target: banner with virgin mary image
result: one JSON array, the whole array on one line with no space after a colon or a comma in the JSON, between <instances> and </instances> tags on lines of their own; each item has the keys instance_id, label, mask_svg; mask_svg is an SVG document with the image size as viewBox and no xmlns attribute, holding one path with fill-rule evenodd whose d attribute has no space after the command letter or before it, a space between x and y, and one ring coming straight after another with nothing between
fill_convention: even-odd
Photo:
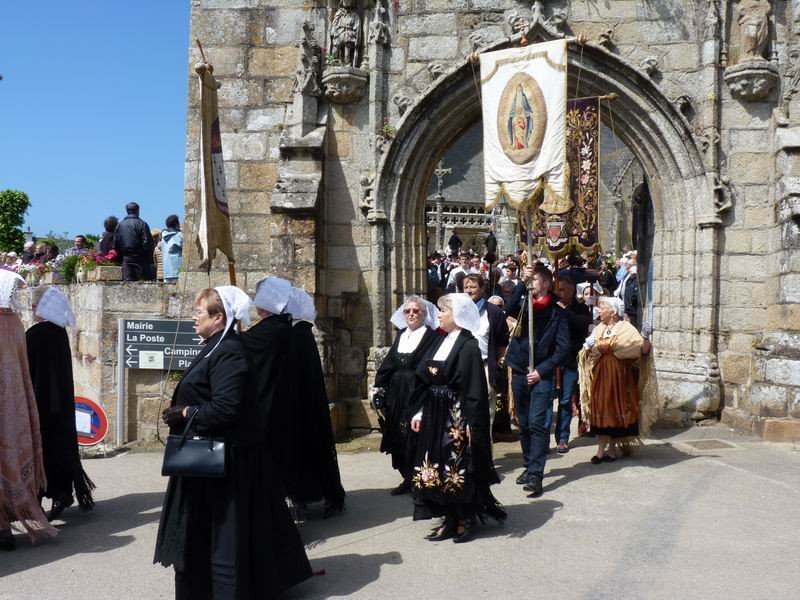
<instances>
[{"instance_id":1,"label":"banner with virgin mary image","mask_svg":"<svg viewBox=\"0 0 800 600\"><path fill-rule=\"evenodd\" d=\"M565 39L528 46L480 54L484 139L485 204L488 212L503 198L517 210L534 201L539 210L555 215L568 213L573 208L569 192L566 147L567 43Z\"/></svg>"}]
</instances>

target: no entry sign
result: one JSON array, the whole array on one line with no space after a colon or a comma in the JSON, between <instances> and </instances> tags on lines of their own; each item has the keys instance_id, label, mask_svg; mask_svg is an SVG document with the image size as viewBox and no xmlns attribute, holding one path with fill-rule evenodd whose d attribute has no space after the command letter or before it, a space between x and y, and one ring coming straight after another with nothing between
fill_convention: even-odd
<instances>
[{"instance_id":1,"label":"no entry sign","mask_svg":"<svg viewBox=\"0 0 800 600\"><path fill-rule=\"evenodd\" d=\"M202 338L194 332L192 321L141 319L125 319L122 328L124 353L119 358L128 369L187 370L196 355L200 354Z\"/></svg>"},{"instance_id":2,"label":"no entry sign","mask_svg":"<svg viewBox=\"0 0 800 600\"><path fill-rule=\"evenodd\" d=\"M106 436L108 429L108 424L106 415L102 408L93 401L83 397L75 396L75 418L78 444L82 446L91 446L100 443Z\"/></svg>"}]
</instances>

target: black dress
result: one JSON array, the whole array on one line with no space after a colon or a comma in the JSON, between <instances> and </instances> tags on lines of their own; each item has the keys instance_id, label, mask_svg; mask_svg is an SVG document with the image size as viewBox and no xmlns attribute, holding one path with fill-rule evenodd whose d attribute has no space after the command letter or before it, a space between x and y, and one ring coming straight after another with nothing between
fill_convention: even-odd
<instances>
[{"instance_id":1,"label":"black dress","mask_svg":"<svg viewBox=\"0 0 800 600\"><path fill-rule=\"evenodd\" d=\"M414 465L413 490L415 497L424 501L433 514L455 519L485 518L488 514L499 521L505 520L506 513L490 491L490 486L500 482L492 461L487 384L478 342L470 332L462 329L445 361L433 360L438 349L447 338L441 338L430 350L416 371L417 384L412 399L411 411L423 410L421 426ZM470 430L472 441L468 443L467 426Z\"/></svg>"},{"instance_id":2,"label":"black dress","mask_svg":"<svg viewBox=\"0 0 800 600\"><path fill-rule=\"evenodd\" d=\"M306 504L324 499L326 506L326 515L344 507L345 492L342 486L322 365L311 324L304 320L293 325L289 331L287 351L288 365L281 388L287 391L277 398L271 409L267 428L269 443L281 474L287 496L297 503Z\"/></svg>"},{"instance_id":3,"label":"black dress","mask_svg":"<svg viewBox=\"0 0 800 600\"><path fill-rule=\"evenodd\" d=\"M258 426L260 409L256 400L245 393L248 377L248 369L238 336L231 330L217 347L222 331L210 337L176 388L172 401L173 406L191 405L200 407L193 423L194 434L223 438L226 443L226 475L222 478L170 477L158 531L154 561L166 566L174 565L176 573L176 600L274 598L283 591L311 576L311 570L302 542L285 503L264 440L264 431ZM171 429L172 434L182 433L183 425Z\"/></svg>"},{"instance_id":4,"label":"black dress","mask_svg":"<svg viewBox=\"0 0 800 600\"><path fill-rule=\"evenodd\" d=\"M81 509L91 509L94 505L92 490L96 487L84 471L81 464L76 434L74 388L72 366L72 359L68 335L64 327L46 321L33 325L26 333L27 352L31 378L38 407L45 473L47 480L46 496L55 500L68 499L74 493Z\"/></svg>"},{"instance_id":5,"label":"black dress","mask_svg":"<svg viewBox=\"0 0 800 600\"><path fill-rule=\"evenodd\" d=\"M412 473L414 450L408 443L414 444L416 436L410 436L408 424L411 416L408 411L411 398L416 383L415 372L422 358L439 337L434 331L428 327L412 353L402 353L398 351L400 339L406 328L399 332L389 352L376 373L375 386L386 389L385 421L380 451L392 455L392 467L399 471L404 478L408 478Z\"/></svg>"}]
</instances>

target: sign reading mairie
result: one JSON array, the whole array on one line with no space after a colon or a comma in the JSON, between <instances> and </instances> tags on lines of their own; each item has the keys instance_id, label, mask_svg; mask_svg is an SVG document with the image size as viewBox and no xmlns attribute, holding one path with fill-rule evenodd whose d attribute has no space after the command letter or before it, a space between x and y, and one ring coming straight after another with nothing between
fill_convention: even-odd
<instances>
[{"instance_id":1,"label":"sign reading mairie","mask_svg":"<svg viewBox=\"0 0 800 600\"><path fill-rule=\"evenodd\" d=\"M124 352L121 358L127 369L187 370L194 358L202 351L202 338L194 332L192 321L140 319L130 319L123 322L124 340Z\"/></svg>"}]
</instances>

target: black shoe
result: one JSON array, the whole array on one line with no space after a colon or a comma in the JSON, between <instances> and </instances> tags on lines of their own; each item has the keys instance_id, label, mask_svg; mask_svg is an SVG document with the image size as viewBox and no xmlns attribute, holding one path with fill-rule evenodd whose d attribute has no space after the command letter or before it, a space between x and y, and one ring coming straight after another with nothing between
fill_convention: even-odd
<instances>
[{"instance_id":1,"label":"black shoe","mask_svg":"<svg viewBox=\"0 0 800 600\"><path fill-rule=\"evenodd\" d=\"M527 492L533 495L533 496L537 496L541 494L543 489L542 482L541 478L534 476L529 476L527 483L523 486L523 491Z\"/></svg>"},{"instance_id":2,"label":"black shoe","mask_svg":"<svg viewBox=\"0 0 800 600\"><path fill-rule=\"evenodd\" d=\"M597 465L595 464L599 464L603 462L603 457L599 457L595 455L590 459L590 461L591 463Z\"/></svg>"},{"instance_id":3,"label":"black shoe","mask_svg":"<svg viewBox=\"0 0 800 600\"><path fill-rule=\"evenodd\" d=\"M396 496L403 495L407 493L411 490L412 484L410 480L405 480L395 488L391 490L390 495Z\"/></svg>"},{"instance_id":4,"label":"black shoe","mask_svg":"<svg viewBox=\"0 0 800 600\"><path fill-rule=\"evenodd\" d=\"M70 495L62 497L58 499L54 499L52 503L51 509L47 514L48 521L52 521L58 518L64 511L67 508L74 504L74 498L70 493Z\"/></svg>"},{"instance_id":5,"label":"black shoe","mask_svg":"<svg viewBox=\"0 0 800 600\"><path fill-rule=\"evenodd\" d=\"M474 531L473 527L467 523L464 527L464 532L460 534L456 533L453 539L453 543L464 543L469 541L472 539Z\"/></svg>"},{"instance_id":6,"label":"black shoe","mask_svg":"<svg viewBox=\"0 0 800 600\"><path fill-rule=\"evenodd\" d=\"M559 454L565 454L569 452L569 447L567 442L565 441L563 441L558 443L557 452Z\"/></svg>"},{"instance_id":7,"label":"black shoe","mask_svg":"<svg viewBox=\"0 0 800 600\"><path fill-rule=\"evenodd\" d=\"M14 551L16 548L16 542L13 534L8 533L10 534L0 537L0 548L6 551Z\"/></svg>"},{"instance_id":8,"label":"black shoe","mask_svg":"<svg viewBox=\"0 0 800 600\"><path fill-rule=\"evenodd\" d=\"M607 455L602 458L603 463L604 462L615 462L616 458L612 456L608 455Z\"/></svg>"},{"instance_id":9,"label":"black shoe","mask_svg":"<svg viewBox=\"0 0 800 600\"><path fill-rule=\"evenodd\" d=\"M454 528L448 525L443 525L435 530L425 537L426 540L431 541L441 541L449 539L454 537Z\"/></svg>"},{"instance_id":10,"label":"black shoe","mask_svg":"<svg viewBox=\"0 0 800 600\"><path fill-rule=\"evenodd\" d=\"M521 485L525 485L528 481L528 475L527 471L523 471L516 479L516 484Z\"/></svg>"}]
</instances>

